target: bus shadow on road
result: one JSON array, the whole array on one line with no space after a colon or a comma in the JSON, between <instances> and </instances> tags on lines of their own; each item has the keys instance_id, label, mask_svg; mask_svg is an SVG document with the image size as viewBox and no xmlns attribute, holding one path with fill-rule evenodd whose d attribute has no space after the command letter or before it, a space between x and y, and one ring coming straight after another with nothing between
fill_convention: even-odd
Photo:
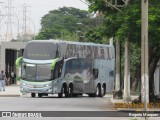
<instances>
[{"instance_id":1,"label":"bus shadow on road","mask_svg":"<svg viewBox=\"0 0 160 120\"><path fill-rule=\"evenodd\" d=\"M65 97L59 98L58 95L54 94L53 95L51 94L47 96L45 96L39 97L38 94L34 97L30 97L32 96L29 94L24 94L26 95L22 95L19 97L26 98L34 98L38 99L43 98L43 99L50 98L54 99L52 98L58 99L56 98L61 99L71 99L84 98L93 99L95 98L100 99L104 99L109 97L105 96L107 97L90 97L86 94L76 96L72 97Z\"/></svg>"}]
</instances>

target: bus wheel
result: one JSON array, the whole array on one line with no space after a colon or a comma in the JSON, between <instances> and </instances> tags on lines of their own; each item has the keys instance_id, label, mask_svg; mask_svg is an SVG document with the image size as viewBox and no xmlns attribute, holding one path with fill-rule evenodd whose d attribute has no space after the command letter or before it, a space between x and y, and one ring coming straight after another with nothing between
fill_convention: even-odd
<instances>
[{"instance_id":1,"label":"bus wheel","mask_svg":"<svg viewBox=\"0 0 160 120\"><path fill-rule=\"evenodd\" d=\"M35 97L35 93L31 93L31 97Z\"/></svg>"},{"instance_id":2,"label":"bus wheel","mask_svg":"<svg viewBox=\"0 0 160 120\"><path fill-rule=\"evenodd\" d=\"M94 92L93 97L100 97L100 89L99 85L97 85L95 93Z\"/></svg>"},{"instance_id":3,"label":"bus wheel","mask_svg":"<svg viewBox=\"0 0 160 120\"><path fill-rule=\"evenodd\" d=\"M58 93L58 97L61 98L63 97L64 91L64 85L61 89L61 91L62 92Z\"/></svg>"},{"instance_id":4,"label":"bus wheel","mask_svg":"<svg viewBox=\"0 0 160 120\"><path fill-rule=\"evenodd\" d=\"M103 85L100 90L100 94L99 97L103 97L105 94L105 90L104 85Z\"/></svg>"},{"instance_id":5,"label":"bus wheel","mask_svg":"<svg viewBox=\"0 0 160 120\"><path fill-rule=\"evenodd\" d=\"M73 97L73 87L70 85L68 89L68 93L69 97Z\"/></svg>"},{"instance_id":6,"label":"bus wheel","mask_svg":"<svg viewBox=\"0 0 160 120\"><path fill-rule=\"evenodd\" d=\"M67 85L66 87L65 85L64 90L64 92L66 99L68 96Z\"/></svg>"},{"instance_id":7,"label":"bus wheel","mask_svg":"<svg viewBox=\"0 0 160 120\"><path fill-rule=\"evenodd\" d=\"M42 98L40 97L42 97L42 93L38 93L38 97Z\"/></svg>"},{"instance_id":8,"label":"bus wheel","mask_svg":"<svg viewBox=\"0 0 160 120\"><path fill-rule=\"evenodd\" d=\"M88 94L90 98L91 97L99 97L100 95L100 88L98 84L95 91L95 92L91 94Z\"/></svg>"},{"instance_id":9,"label":"bus wheel","mask_svg":"<svg viewBox=\"0 0 160 120\"><path fill-rule=\"evenodd\" d=\"M95 97L95 95L93 94L89 94L88 93L89 97Z\"/></svg>"},{"instance_id":10,"label":"bus wheel","mask_svg":"<svg viewBox=\"0 0 160 120\"><path fill-rule=\"evenodd\" d=\"M68 97L67 88L67 87L63 85L62 90L61 88L61 93L58 93L58 97L60 98L64 97Z\"/></svg>"},{"instance_id":11,"label":"bus wheel","mask_svg":"<svg viewBox=\"0 0 160 120\"><path fill-rule=\"evenodd\" d=\"M106 87L107 86L103 85L103 94L101 95L105 96L106 92Z\"/></svg>"},{"instance_id":12,"label":"bus wheel","mask_svg":"<svg viewBox=\"0 0 160 120\"><path fill-rule=\"evenodd\" d=\"M78 97L78 94L74 94L76 93L72 94L73 97Z\"/></svg>"},{"instance_id":13,"label":"bus wheel","mask_svg":"<svg viewBox=\"0 0 160 120\"><path fill-rule=\"evenodd\" d=\"M82 97L84 95L81 93L79 93L78 96Z\"/></svg>"}]
</instances>

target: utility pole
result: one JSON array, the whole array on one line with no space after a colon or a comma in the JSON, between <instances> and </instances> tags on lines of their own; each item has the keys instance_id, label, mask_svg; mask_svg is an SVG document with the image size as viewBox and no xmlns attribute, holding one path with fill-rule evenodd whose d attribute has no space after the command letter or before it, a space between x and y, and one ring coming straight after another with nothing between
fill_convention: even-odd
<instances>
[{"instance_id":1,"label":"utility pole","mask_svg":"<svg viewBox=\"0 0 160 120\"><path fill-rule=\"evenodd\" d=\"M129 43L128 37L125 42L125 54L124 69L124 100L127 104L128 103L131 101L130 92L130 56L129 52L130 54Z\"/></svg>"},{"instance_id":2,"label":"utility pole","mask_svg":"<svg viewBox=\"0 0 160 120\"><path fill-rule=\"evenodd\" d=\"M115 86L115 90L118 91L120 90L120 43L117 39L116 44L116 79Z\"/></svg>"},{"instance_id":3,"label":"utility pole","mask_svg":"<svg viewBox=\"0 0 160 120\"><path fill-rule=\"evenodd\" d=\"M144 105L144 109L146 112L147 108L147 103L149 103L149 82L148 67L148 57L149 59L148 54L148 0L141 0L141 6L142 16L141 20L142 18L141 33L141 100Z\"/></svg>"}]
</instances>

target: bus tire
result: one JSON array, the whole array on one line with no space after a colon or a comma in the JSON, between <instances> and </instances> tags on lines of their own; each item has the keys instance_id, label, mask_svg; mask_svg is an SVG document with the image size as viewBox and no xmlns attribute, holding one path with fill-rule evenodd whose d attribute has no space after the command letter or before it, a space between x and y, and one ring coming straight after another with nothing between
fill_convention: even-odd
<instances>
[{"instance_id":1,"label":"bus tire","mask_svg":"<svg viewBox=\"0 0 160 120\"><path fill-rule=\"evenodd\" d=\"M100 97L100 85L97 85L96 90L93 96L96 97Z\"/></svg>"},{"instance_id":2,"label":"bus tire","mask_svg":"<svg viewBox=\"0 0 160 120\"><path fill-rule=\"evenodd\" d=\"M31 97L35 97L35 93L31 93Z\"/></svg>"},{"instance_id":3,"label":"bus tire","mask_svg":"<svg viewBox=\"0 0 160 120\"><path fill-rule=\"evenodd\" d=\"M78 94L75 93L71 95L74 97L78 97Z\"/></svg>"},{"instance_id":4,"label":"bus tire","mask_svg":"<svg viewBox=\"0 0 160 120\"><path fill-rule=\"evenodd\" d=\"M95 97L95 95L93 94L88 94L89 97Z\"/></svg>"},{"instance_id":5,"label":"bus tire","mask_svg":"<svg viewBox=\"0 0 160 120\"><path fill-rule=\"evenodd\" d=\"M83 96L83 93L79 93L78 96L81 96L79 97Z\"/></svg>"},{"instance_id":6,"label":"bus tire","mask_svg":"<svg viewBox=\"0 0 160 120\"><path fill-rule=\"evenodd\" d=\"M104 88L104 92L103 96L105 96L106 92L106 85L104 83L103 88Z\"/></svg>"},{"instance_id":7,"label":"bus tire","mask_svg":"<svg viewBox=\"0 0 160 120\"><path fill-rule=\"evenodd\" d=\"M58 98L62 98L64 93L64 86L62 86L61 91L62 92L58 93Z\"/></svg>"},{"instance_id":8,"label":"bus tire","mask_svg":"<svg viewBox=\"0 0 160 120\"><path fill-rule=\"evenodd\" d=\"M100 95L100 86L98 84L94 93L87 94L90 96L88 97L99 97Z\"/></svg>"},{"instance_id":9,"label":"bus tire","mask_svg":"<svg viewBox=\"0 0 160 120\"><path fill-rule=\"evenodd\" d=\"M43 96L48 96L48 94L47 93L43 93Z\"/></svg>"},{"instance_id":10,"label":"bus tire","mask_svg":"<svg viewBox=\"0 0 160 120\"><path fill-rule=\"evenodd\" d=\"M104 85L102 85L100 89L100 92L99 97L103 97L105 93L104 92Z\"/></svg>"},{"instance_id":11,"label":"bus tire","mask_svg":"<svg viewBox=\"0 0 160 120\"><path fill-rule=\"evenodd\" d=\"M60 93L58 93L58 97L61 98L65 96L65 97L68 97L67 86L63 85ZM64 95L64 96L63 95Z\"/></svg>"},{"instance_id":12,"label":"bus tire","mask_svg":"<svg viewBox=\"0 0 160 120\"><path fill-rule=\"evenodd\" d=\"M66 99L68 96L67 85L66 87L65 85L64 90L64 92Z\"/></svg>"},{"instance_id":13,"label":"bus tire","mask_svg":"<svg viewBox=\"0 0 160 120\"><path fill-rule=\"evenodd\" d=\"M73 86L71 85L69 85L68 91L68 95L69 97L73 97Z\"/></svg>"},{"instance_id":14,"label":"bus tire","mask_svg":"<svg viewBox=\"0 0 160 120\"><path fill-rule=\"evenodd\" d=\"M41 98L42 98L43 94L42 96L42 93L38 93L38 97Z\"/></svg>"},{"instance_id":15,"label":"bus tire","mask_svg":"<svg viewBox=\"0 0 160 120\"><path fill-rule=\"evenodd\" d=\"M64 91L63 88L64 90L63 86L60 93L58 93L58 98L62 98L63 96Z\"/></svg>"}]
</instances>

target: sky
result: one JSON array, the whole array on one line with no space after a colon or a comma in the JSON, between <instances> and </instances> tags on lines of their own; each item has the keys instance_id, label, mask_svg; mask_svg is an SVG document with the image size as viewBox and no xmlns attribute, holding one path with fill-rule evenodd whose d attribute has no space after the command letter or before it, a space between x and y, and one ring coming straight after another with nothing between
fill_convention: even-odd
<instances>
[{"instance_id":1,"label":"sky","mask_svg":"<svg viewBox=\"0 0 160 120\"><path fill-rule=\"evenodd\" d=\"M73 7L78 8L84 10L88 10L88 6L79 0L12 0L12 3L14 11L16 12L20 22L19 25L23 20L22 21L23 11L23 7L22 7L25 3L28 7L27 8L27 16L31 19L29 24L34 27L35 25L35 33L38 33L39 29L41 28L40 23L41 18L51 10L57 9L62 7L64 6L69 7ZM3 5L3 6L6 6L7 6L8 2L8 0L0 0L0 2L4 2ZM1 7L3 13L3 9L4 11L8 11L4 8L4 9ZM13 19L16 20L16 18ZM1 5L2 7L2 3Z\"/></svg>"}]
</instances>

